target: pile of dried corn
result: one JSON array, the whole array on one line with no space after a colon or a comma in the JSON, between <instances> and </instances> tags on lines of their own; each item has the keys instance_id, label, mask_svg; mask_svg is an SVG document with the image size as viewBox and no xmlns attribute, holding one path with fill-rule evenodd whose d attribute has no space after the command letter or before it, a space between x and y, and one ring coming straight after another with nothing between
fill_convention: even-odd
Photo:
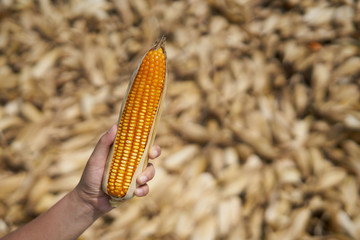
<instances>
[{"instance_id":1,"label":"pile of dried corn","mask_svg":"<svg viewBox=\"0 0 360 240\"><path fill-rule=\"evenodd\" d=\"M167 98L156 141L162 147L163 155L155 163L157 175L150 185L151 193L144 199L133 199L100 219L83 234L83 239L320 239L360 239L360 233L360 41L360 2L351 0L309 1L292 0L280 1L218 1L214 0L178 1L127 0L115 1L94 0L54 1L7 0L0 3L0 236L30 220L48 208L77 184L84 166L100 134L117 121L119 110L130 76L141 56L161 34L166 34L169 63L169 82Z\"/></svg>"}]
</instances>

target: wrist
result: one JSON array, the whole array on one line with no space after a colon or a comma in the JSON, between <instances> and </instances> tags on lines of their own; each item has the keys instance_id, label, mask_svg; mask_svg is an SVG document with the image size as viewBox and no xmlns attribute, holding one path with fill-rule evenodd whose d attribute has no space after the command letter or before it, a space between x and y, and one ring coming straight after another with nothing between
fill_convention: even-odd
<instances>
[{"instance_id":1,"label":"wrist","mask_svg":"<svg viewBox=\"0 0 360 240\"><path fill-rule=\"evenodd\" d=\"M78 198L81 203L82 204L89 207L94 213L95 215L99 217L113 209L109 202L109 197L104 193L100 191L99 193L88 193L80 184L76 186L72 192L74 192L73 194Z\"/></svg>"},{"instance_id":2,"label":"wrist","mask_svg":"<svg viewBox=\"0 0 360 240\"><path fill-rule=\"evenodd\" d=\"M77 204L78 207L83 209L85 211L90 215L94 217L94 221L98 218L102 216L104 213L100 211L88 196L82 191L76 187L70 192L69 191L69 196L74 203Z\"/></svg>"}]
</instances>

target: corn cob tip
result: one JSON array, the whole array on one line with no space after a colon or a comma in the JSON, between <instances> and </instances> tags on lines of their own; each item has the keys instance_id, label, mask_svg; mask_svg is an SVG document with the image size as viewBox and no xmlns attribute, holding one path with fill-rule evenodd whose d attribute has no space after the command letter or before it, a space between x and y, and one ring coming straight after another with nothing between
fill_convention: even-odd
<instances>
[{"instance_id":1,"label":"corn cob tip","mask_svg":"<svg viewBox=\"0 0 360 240\"><path fill-rule=\"evenodd\" d=\"M160 49L158 48L162 48L164 49L166 41L166 38L163 34L162 37L158 40L156 41L153 48L156 50Z\"/></svg>"}]
</instances>

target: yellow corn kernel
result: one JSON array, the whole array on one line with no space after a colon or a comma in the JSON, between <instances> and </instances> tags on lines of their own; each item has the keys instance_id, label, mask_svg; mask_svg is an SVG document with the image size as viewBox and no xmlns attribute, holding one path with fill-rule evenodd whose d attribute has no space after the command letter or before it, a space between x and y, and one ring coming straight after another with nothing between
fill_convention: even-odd
<instances>
[{"instance_id":1,"label":"yellow corn kernel","mask_svg":"<svg viewBox=\"0 0 360 240\"><path fill-rule=\"evenodd\" d=\"M164 87L166 75L166 54L164 48L164 37L156 46L147 52L143 59L132 83L122 110L117 133L113 148L113 152L107 178L106 193L114 198L122 198L126 195L139 163L145 153L144 152L149 141L150 133L156 119L158 110Z\"/></svg>"}]
</instances>

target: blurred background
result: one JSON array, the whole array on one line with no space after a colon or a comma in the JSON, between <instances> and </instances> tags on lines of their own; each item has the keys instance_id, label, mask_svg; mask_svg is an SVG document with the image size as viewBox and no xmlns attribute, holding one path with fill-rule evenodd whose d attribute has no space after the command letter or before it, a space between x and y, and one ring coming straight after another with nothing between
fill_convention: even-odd
<instances>
[{"instance_id":1,"label":"blurred background","mask_svg":"<svg viewBox=\"0 0 360 240\"><path fill-rule=\"evenodd\" d=\"M85 240L140 239L233 239L360 239L360 88L360 2L353 0L283 0L223 0L156 1L152 0L75 0L71 1L43 0L1 0L0 8L0 236L24 224L45 211L76 185L98 138L117 121L121 103L131 75L142 56L160 36L165 35L167 40L169 82L165 106L155 143L162 147L162 156L155 161L156 175L150 186L151 193L145 198L134 198L96 221L80 238Z\"/></svg>"}]
</instances>

